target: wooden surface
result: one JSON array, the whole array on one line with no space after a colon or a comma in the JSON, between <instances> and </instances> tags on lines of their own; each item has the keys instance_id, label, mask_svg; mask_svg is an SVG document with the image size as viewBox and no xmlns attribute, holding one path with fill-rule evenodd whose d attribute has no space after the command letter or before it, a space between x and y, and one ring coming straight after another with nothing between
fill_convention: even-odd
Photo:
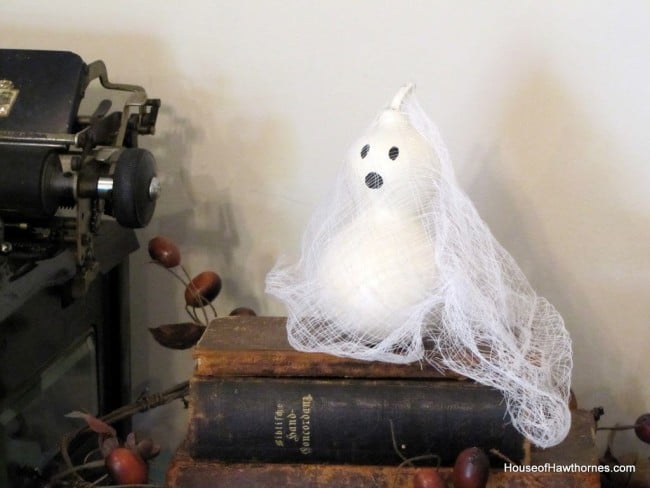
<instances>
[{"instance_id":1,"label":"wooden surface","mask_svg":"<svg viewBox=\"0 0 650 488\"><path fill-rule=\"evenodd\" d=\"M322 353L306 353L294 350L289 344L287 338L285 317L261 317L237 316L216 319L209 325L194 350L196 362L195 376L252 376L265 377L280 376L303 377L370 378L436 378L463 379L454 372L442 372L423 362L404 364L365 361L339 357Z\"/></svg>"},{"instance_id":2,"label":"wooden surface","mask_svg":"<svg viewBox=\"0 0 650 488\"><path fill-rule=\"evenodd\" d=\"M412 488L414 475L418 468L409 467L307 464L286 464L223 463L217 460L194 460L188 456L187 451L181 447L171 462L167 475L168 488L188 487L201 488L213 487L230 488L246 486L264 488L278 487L299 488L307 487L322 488L329 487L352 488L372 487L377 488ZM571 432L565 441L556 447L542 451L538 450L531 453L531 465L543 465L548 462L554 465L570 466L574 464L581 466L597 466L598 462L594 442L593 419L588 411L574 411ZM600 484L598 473L510 473L497 469L491 471L487 488L599 488ZM440 468L441 475L451 483L451 468Z\"/></svg>"}]
</instances>

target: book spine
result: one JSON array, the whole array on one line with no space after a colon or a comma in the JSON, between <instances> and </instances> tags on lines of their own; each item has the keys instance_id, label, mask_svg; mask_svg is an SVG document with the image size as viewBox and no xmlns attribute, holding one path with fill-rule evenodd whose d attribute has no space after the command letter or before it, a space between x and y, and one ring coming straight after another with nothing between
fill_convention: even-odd
<instances>
[{"instance_id":1,"label":"book spine","mask_svg":"<svg viewBox=\"0 0 650 488\"><path fill-rule=\"evenodd\" d=\"M524 439L510 424L501 394L496 390L470 382L448 381L272 378L214 378L196 377L191 381L190 400L192 411L188 434L188 449L191 456L198 459L216 459L232 462L273 462L397 465L407 458L436 454L444 465L451 465L460 450L474 446L498 450L513 461L521 461L524 457Z\"/></svg>"},{"instance_id":2,"label":"book spine","mask_svg":"<svg viewBox=\"0 0 650 488\"><path fill-rule=\"evenodd\" d=\"M302 464L234 464L174 457L171 462L167 473L166 484L167 488L239 488L244 487L267 488L329 488L333 487L346 488L372 487L377 488L412 488L418 468L390 466ZM490 474L486 488L601 488L599 474L595 472L569 472L561 473L539 472L525 474L506 472L501 469L494 469ZM452 486L452 468L440 468L439 473L448 485Z\"/></svg>"},{"instance_id":3,"label":"book spine","mask_svg":"<svg viewBox=\"0 0 650 488\"><path fill-rule=\"evenodd\" d=\"M444 371L424 363L398 364L376 361L368 361L336 356L330 354L298 351L289 346L286 329L286 317L265 317L235 316L215 319L207 328L193 352L196 362L195 375L199 376L278 377L387 378L409 379L414 378L461 378L458 374L451 371Z\"/></svg>"}]
</instances>

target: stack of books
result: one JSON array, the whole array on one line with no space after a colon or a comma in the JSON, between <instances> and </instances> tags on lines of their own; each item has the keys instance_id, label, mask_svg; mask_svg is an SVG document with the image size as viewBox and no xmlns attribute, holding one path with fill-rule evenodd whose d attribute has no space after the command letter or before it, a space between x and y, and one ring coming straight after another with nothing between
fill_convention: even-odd
<instances>
[{"instance_id":1,"label":"stack of books","mask_svg":"<svg viewBox=\"0 0 650 488\"><path fill-rule=\"evenodd\" d=\"M306 353L293 350L286 340L285 317L228 317L213 321L195 348L196 368L190 383L190 417L187 438L172 460L167 473L168 487L279 487L411 487L418 466L438 466L443 478L450 480L454 459L463 449L476 446L488 451L493 465L488 486L511 487L541 486L598 487L598 473L559 472L558 465L598 465L591 430L594 422L589 412L574 411L572 434L558 447L542 451L534 450L512 426L500 392L422 363L403 365L355 360L318 353ZM532 470L524 467L533 465L546 467Z\"/></svg>"}]
</instances>

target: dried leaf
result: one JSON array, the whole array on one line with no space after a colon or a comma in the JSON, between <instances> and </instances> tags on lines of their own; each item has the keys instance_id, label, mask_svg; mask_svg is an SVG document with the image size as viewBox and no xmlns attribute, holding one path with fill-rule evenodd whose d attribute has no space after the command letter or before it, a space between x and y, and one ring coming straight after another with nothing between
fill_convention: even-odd
<instances>
[{"instance_id":1,"label":"dried leaf","mask_svg":"<svg viewBox=\"0 0 650 488\"><path fill-rule=\"evenodd\" d=\"M115 429L108 424L94 416L84 412L78 411L74 411L65 415L66 417L71 418L81 418L85 420L89 428L93 431L99 434L105 434L114 437L117 435Z\"/></svg>"},{"instance_id":2,"label":"dried leaf","mask_svg":"<svg viewBox=\"0 0 650 488\"><path fill-rule=\"evenodd\" d=\"M101 452L103 457L105 458L115 449L119 446L119 440L115 437L112 436L105 438L101 445Z\"/></svg>"},{"instance_id":3,"label":"dried leaf","mask_svg":"<svg viewBox=\"0 0 650 488\"><path fill-rule=\"evenodd\" d=\"M151 438L146 438L137 443L137 450L141 457L145 460L151 459L159 454L160 451L160 447L157 443L156 445Z\"/></svg>"},{"instance_id":4,"label":"dried leaf","mask_svg":"<svg viewBox=\"0 0 650 488\"><path fill-rule=\"evenodd\" d=\"M136 450L137 444L136 435L132 432L130 432L127 436L125 443L125 447L126 447L132 450Z\"/></svg>"},{"instance_id":5,"label":"dried leaf","mask_svg":"<svg viewBox=\"0 0 650 488\"><path fill-rule=\"evenodd\" d=\"M202 335L206 327L205 326L189 322L183 322L185 323L168 324L149 329L155 340L160 344L165 347L173 349L187 349L195 345Z\"/></svg>"}]
</instances>

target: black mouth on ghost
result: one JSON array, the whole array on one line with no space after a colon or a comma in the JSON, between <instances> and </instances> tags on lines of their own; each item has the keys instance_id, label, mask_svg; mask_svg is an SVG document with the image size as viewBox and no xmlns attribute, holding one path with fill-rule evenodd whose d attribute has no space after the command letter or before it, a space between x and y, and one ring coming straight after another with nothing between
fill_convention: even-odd
<instances>
[{"instance_id":1,"label":"black mouth on ghost","mask_svg":"<svg viewBox=\"0 0 650 488\"><path fill-rule=\"evenodd\" d=\"M374 172L371 172L366 175L365 180L365 184L371 189L376 189L380 188L383 184L383 179L378 173Z\"/></svg>"}]
</instances>

